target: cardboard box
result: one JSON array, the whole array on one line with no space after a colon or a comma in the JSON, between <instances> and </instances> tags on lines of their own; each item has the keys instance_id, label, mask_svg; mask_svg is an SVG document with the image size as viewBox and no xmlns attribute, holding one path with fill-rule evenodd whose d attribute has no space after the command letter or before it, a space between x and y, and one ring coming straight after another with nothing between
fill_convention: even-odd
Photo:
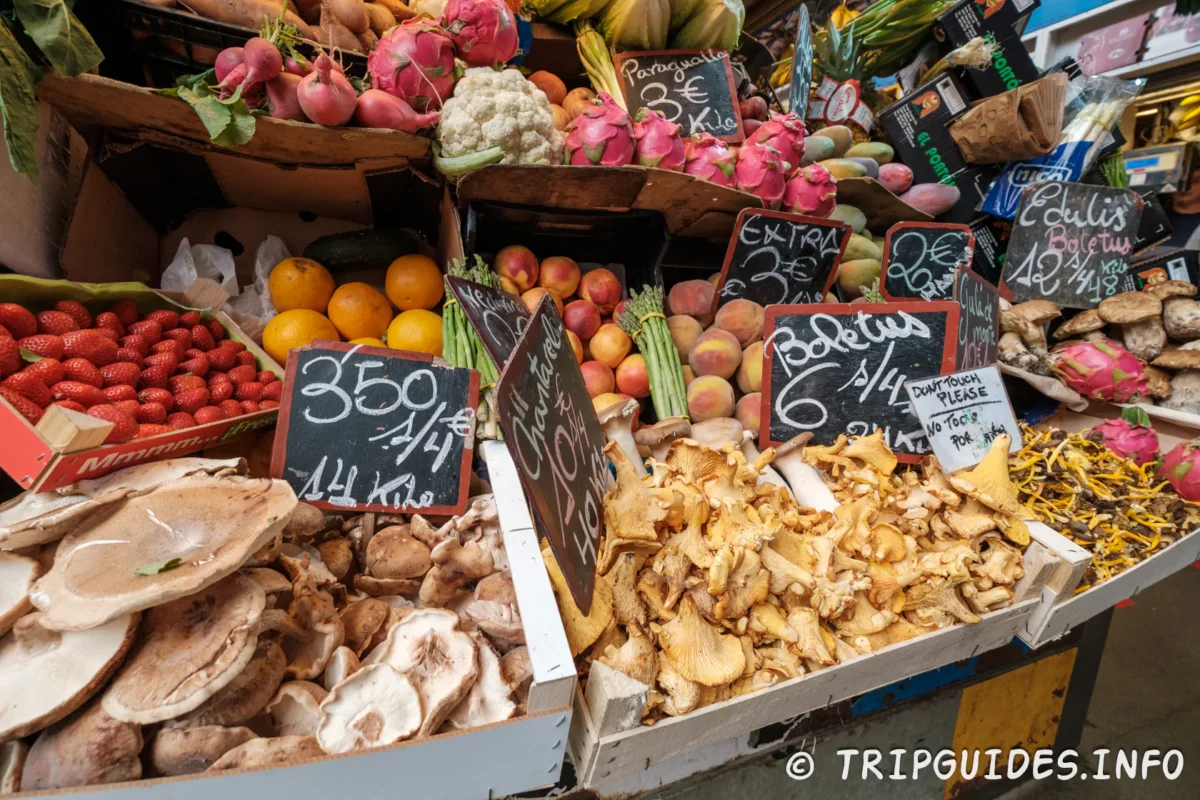
<instances>
[{"instance_id":1,"label":"cardboard box","mask_svg":"<svg viewBox=\"0 0 1200 800\"><path fill-rule=\"evenodd\" d=\"M1041 4L1036 0L962 0L940 16L934 26L934 36L945 54L979 36L1000 47L993 55L991 68L982 71L960 68L954 70L975 99L987 98L1037 79L1040 74L1021 40L1029 15Z\"/></svg>"}]
</instances>

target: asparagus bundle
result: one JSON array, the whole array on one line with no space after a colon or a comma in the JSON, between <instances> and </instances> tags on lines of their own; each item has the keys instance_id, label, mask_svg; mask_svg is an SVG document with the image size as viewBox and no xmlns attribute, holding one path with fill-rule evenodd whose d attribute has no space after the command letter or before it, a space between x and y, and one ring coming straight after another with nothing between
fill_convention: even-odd
<instances>
[{"instance_id":1,"label":"asparagus bundle","mask_svg":"<svg viewBox=\"0 0 1200 800\"><path fill-rule=\"evenodd\" d=\"M451 292L447 280L443 310L443 358L453 366L474 369L480 373L483 398L477 411L477 436L482 439L500 439L498 418L494 405L494 388L498 378L498 370L483 345L481 340ZM447 275L473 281L494 288L498 288L499 280L479 255L474 255L474 265L469 268L463 260L453 261Z\"/></svg>"},{"instance_id":2,"label":"asparagus bundle","mask_svg":"<svg viewBox=\"0 0 1200 800\"><path fill-rule=\"evenodd\" d=\"M654 409L659 420L675 417L687 418L686 394L680 359L664 315L663 292L661 287L644 286L641 294L631 289L629 301L617 321L620 326L632 339L645 359Z\"/></svg>"}]
</instances>

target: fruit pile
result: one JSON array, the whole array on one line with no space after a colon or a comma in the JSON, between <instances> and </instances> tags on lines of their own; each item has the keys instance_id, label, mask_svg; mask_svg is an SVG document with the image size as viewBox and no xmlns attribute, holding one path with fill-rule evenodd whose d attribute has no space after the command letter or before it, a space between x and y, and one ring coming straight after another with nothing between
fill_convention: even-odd
<instances>
[{"instance_id":1,"label":"fruit pile","mask_svg":"<svg viewBox=\"0 0 1200 800\"><path fill-rule=\"evenodd\" d=\"M0 396L32 424L38 423L47 407L56 405L109 422L114 426L104 442L117 443L206 424L279 406L282 384L272 371L259 371L255 356L240 342L229 339L219 320L202 318L198 311L155 310L142 315L132 300L119 300L95 315L76 300L60 300L51 308L36 313L18 303L0 303Z\"/></svg>"}]
</instances>

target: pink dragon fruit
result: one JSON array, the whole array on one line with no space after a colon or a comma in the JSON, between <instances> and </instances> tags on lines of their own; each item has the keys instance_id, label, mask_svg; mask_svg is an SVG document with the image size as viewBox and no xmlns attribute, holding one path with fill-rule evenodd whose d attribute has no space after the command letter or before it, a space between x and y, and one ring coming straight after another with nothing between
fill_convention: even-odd
<instances>
[{"instance_id":1,"label":"pink dragon fruit","mask_svg":"<svg viewBox=\"0 0 1200 800\"><path fill-rule=\"evenodd\" d=\"M785 211L819 217L827 217L833 210L836 204L836 180L825 167L818 164L811 164L797 170L785 185L781 208Z\"/></svg>"},{"instance_id":2,"label":"pink dragon fruit","mask_svg":"<svg viewBox=\"0 0 1200 800\"><path fill-rule=\"evenodd\" d=\"M787 177L787 163L775 149L764 145L744 145L739 149L735 171L735 187L742 191L757 195L762 201L765 208L777 209L783 196Z\"/></svg>"},{"instance_id":3,"label":"pink dragon fruit","mask_svg":"<svg viewBox=\"0 0 1200 800\"><path fill-rule=\"evenodd\" d=\"M681 125L667 121L664 115L660 112L643 107L639 109L635 117L634 134L636 140L635 151L638 165L679 171L683 168L685 160L685 149L681 131Z\"/></svg>"},{"instance_id":4,"label":"pink dragon fruit","mask_svg":"<svg viewBox=\"0 0 1200 800\"><path fill-rule=\"evenodd\" d=\"M1113 402L1124 403L1149 392L1142 362L1134 355L1112 341L1105 340L1079 342L1050 356L1050 368L1067 386L1087 397Z\"/></svg>"},{"instance_id":5,"label":"pink dragon fruit","mask_svg":"<svg viewBox=\"0 0 1200 800\"><path fill-rule=\"evenodd\" d=\"M441 24L458 49L459 56L471 66L481 67L503 64L516 55L518 48L518 31L515 19L504 0L448 0L442 13Z\"/></svg>"},{"instance_id":6,"label":"pink dragon fruit","mask_svg":"<svg viewBox=\"0 0 1200 800\"><path fill-rule=\"evenodd\" d=\"M1108 420L1092 428L1087 437L1102 444L1122 458L1131 459L1140 465L1157 460L1159 452L1159 441L1156 433L1149 425L1149 418L1144 410L1137 408L1126 408L1121 418Z\"/></svg>"},{"instance_id":7,"label":"pink dragon fruit","mask_svg":"<svg viewBox=\"0 0 1200 800\"><path fill-rule=\"evenodd\" d=\"M747 139L746 145L764 145L773 149L790 165L786 171L790 172L799 166L805 149L805 139L807 132L801 118L794 113L782 114L772 113L770 118L755 130Z\"/></svg>"},{"instance_id":8,"label":"pink dragon fruit","mask_svg":"<svg viewBox=\"0 0 1200 800\"><path fill-rule=\"evenodd\" d=\"M583 112L570 122L565 130L566 164L581 165L623 166L632 163L634 152L634 128L629 114L606 93L601 92Z\"/></svg>"},{"instance_id":9,"label":"pink dragon fruit","mask_svg":"<svg viewBox=\"0 0 1200 800\"><path fill-rule=\"evenodd\" d=\"M443 101L450 97L456 80L454 43L430 18L416 17L405 21L385 33L369 56L367 65L373 87L405 100L417 111L424 112L441 108Z\"/></svg>"},{"instance_id":10,"label":"pink dragon fruit","mask_svg":"<svg viewBox=\"0 0 1200 800\"><path fill-rule=\"evenodd\" d=\"M1182 442L1166 454L1158 473L1169 482L1182 499L1192 502L1200 502L1200 469L1195 468L1200 459L1200 440L1193 440L1186 442Z\"/></svg>"},{"instance_id":11,"label":"pink dragon fruit","mask_svg":"<svg viewBox=\"0 0 1200 800\"><path fill-rule=\"evenodd\" d=\"M708 133L703 132L689 137L685 141L685 157L684 172L722 186L734 187L735 157L724 142Z\"/></svg>"}]
</instances>

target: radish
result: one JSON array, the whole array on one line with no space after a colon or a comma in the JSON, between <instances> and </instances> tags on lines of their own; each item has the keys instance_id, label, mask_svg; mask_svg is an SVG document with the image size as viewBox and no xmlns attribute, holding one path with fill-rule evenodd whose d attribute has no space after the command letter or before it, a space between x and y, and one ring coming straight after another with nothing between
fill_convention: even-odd
<instances>
[{"instance_id":1,"label":"radish","mask_svg":"<svg viewBox=\"0 0 1200 800\"><path fill-rule=\"evenodd\" d=\"M258 36L249 40L244 47L244 62L248 69L245 84L255 84L264 83L278 76L283 71L283 59L277 47L266 39Z\"/></svg>"},{"instance_id":2,"label":"radish","mask_svg":"<svg viewBox=\"0 0 1200 800\"><path fill-rule=\"evenodd\" d=\"M302 79L297 91L297 96L300 107L304 113L311 121L321 125L332 126L343 126L354 116L357 98L354 88L328 55L322 53L315 61L315 71Z\"/></svg>"},{"instance_id":3,"label":"radish","mask_svg":"<svg viewBox=\"0 0 1200 800\"><path fill-rule=\"evenodd\" d=\"M293 56L288 56L283 63L285 72L303 77L312 71L312 63L306 60L302 63Z\"/></svg>"},{"instance_id":4,"label":"radish","mask_svg":"<svg viewBox=\"0 0 1200 800\"><path fill-rule=\"evenodd\" d=\"M308 121L298 102L297 90L302 80L301 76L289 72L285 72L266 83L266 90L271 106L271 116L278 119L287 119L301 121Z\"/></svg>"},{"instance_id":5,"label":"radish","mask_svg":"<svg viewBox=\"0 0 1200 800\"><path fill-rule=\"evenodd\" d=\"M354 117L357 124L364 127L383 128L411 133L436 125L440 116L440 110L420 115L404 100L377 89L369 89L358 98Z\"/></svg>"},{"instance_id":6,"label":"radish","mask_svg":"<svg viewBox=\"0 0 1200 800\"><path fill-rule=\"evenodd\" d=\"M216 58L214 63L214 67L216 78L219 83L224 81L231 71L245 61L245 52L243 47L230 47L221 51Z\"/></svg>"}]
</instances>

